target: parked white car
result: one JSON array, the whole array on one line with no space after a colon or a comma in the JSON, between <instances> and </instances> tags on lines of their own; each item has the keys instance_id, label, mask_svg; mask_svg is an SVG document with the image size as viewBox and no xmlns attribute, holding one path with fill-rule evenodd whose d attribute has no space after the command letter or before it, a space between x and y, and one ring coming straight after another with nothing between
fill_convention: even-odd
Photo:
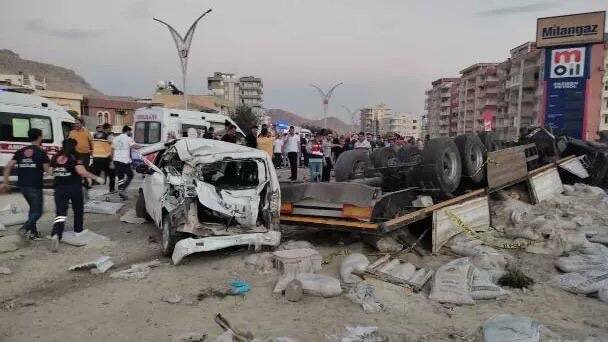
<instances>
[{"instance_id":1,"label":"parked white car","mask_svg":"<svg viewBox=\"0 0 608 342\"><path fill-rule=\"evenodd\" d=\"M226 142L197 138L185 138L166 144L158 144L146 147L140 151L146 163L137 168L137 172L146 174L136 206L137 215L153 220L162 232L162 252L167 256L172 255L173 263L177 264L187 255L197 252L214 250L236 245L275 246L280 243L279 222L280 204L280 189L278 179L270 157L264 151Z\"/></svg>"}]
</instances>

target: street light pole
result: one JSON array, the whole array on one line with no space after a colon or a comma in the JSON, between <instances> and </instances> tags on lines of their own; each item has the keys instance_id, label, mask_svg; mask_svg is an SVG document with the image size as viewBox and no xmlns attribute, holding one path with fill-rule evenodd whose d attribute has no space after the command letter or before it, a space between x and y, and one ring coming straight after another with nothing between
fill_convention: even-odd
<instances>
[{"instance_id":1,"label":"street light pole","mask_svg":"<svg viewBox=\"0 0 608 342\"><path fill-rule=\"evenodd\" d=\"M356 125L355 116L362 108L363 107L359 107L356 109L351 111L347 106L343 105L342 106L347 112L350 115L353 127L353 130L355 130Z\"/></svg>"},{"instance_id":2,"label":"street light pole","mask_svg":"<svg viewBox=\"0 0 608 342\"><path fill-rule=\"evenodd\" d=\"M188 108L188 99L187 97L186 86L187 64L192 38L198 22L206 15L213 10L209 9L197 18L190 27L187 32L184 38L170 25L160 19L154 18L153 19L167 26L174 40L178 53L180 60L182 72L182 83L184 99L184 104L186 111Z\"/></svg>"},{"instance_id":3,"label":"street light pole","mask_svg":"<svg viewBox=\"0 0 608 342\"><path fill-rule=\"evenodd\" d=\"M342 84L344 83L340 82L331 87L326 94L319 86L312 84L310 85L315 88L319 93L321 97L323 106L324 122L324 127L326 130L327 126L327 113L328 109L329 101L331 98L335 89Z\"/></svg>"}]
</instances>

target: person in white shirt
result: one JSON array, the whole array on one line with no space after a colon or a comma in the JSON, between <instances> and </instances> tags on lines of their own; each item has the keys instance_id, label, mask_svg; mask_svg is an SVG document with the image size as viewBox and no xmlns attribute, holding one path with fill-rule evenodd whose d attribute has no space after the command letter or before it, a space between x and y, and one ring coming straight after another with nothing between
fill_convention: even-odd
<instances>
[{"instance_id":1,"label":"person in white shirt","mask_svg":"<svg viewBox=\"0 0 608 342\"><path fill-rule=\"evenodd\" d=\"M278 132L273 143L273 151L274 161L275 167L280 168L282 165L283 153L282 155L283 143L283 139Z\"/></svg>"},{"instance_id":2,"label":"person in white shirt","mask_svg":"<svg viewBox=\"0 0 608 342\"><path fill-rule=\"evenodd\" d=\"M359 148L370 149L371 149L371 145L369 141L365 139L365 133L363 132L359 132L357 141L355 141L354 146L355 149Z\"/></svg>"},{"instance_id":3,"label":"person in white shirt","mask_svg":"<svg viewBox=\"0 0 608 342\"><path fill-rule=\"evenodd\" d=\"M131 166L131 148L137 148L141 147L135 143L131 136L132 131L130 127L125 125L122 130L123 133L117 136L112 139L113 159L115 170L118 180L118 187L119 195L123 200L127 200L126 190L134 176Z\"/></svg>"},{"instance_id":4,"label":"person in white shirt","mask_svg":"<svg viewBox=\"0 0 608 342\"><path fill-rule=\"evenodd\" d=\"M283 146L283 150L287 155L289 162L291 170L291 175L290 180L294 181L297 180L298 157L300 150L300 137L297 135L295 135L295 130L294 126L290 126L288 135L284 140Z\"/></svg>"}]
</instances>

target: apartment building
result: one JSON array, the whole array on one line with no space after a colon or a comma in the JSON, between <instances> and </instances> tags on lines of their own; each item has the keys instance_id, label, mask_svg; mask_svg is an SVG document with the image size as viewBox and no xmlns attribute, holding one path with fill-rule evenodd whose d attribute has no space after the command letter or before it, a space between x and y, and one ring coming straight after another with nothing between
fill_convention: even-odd
<instances>
[{"instance_id":1,"label":"apartment building","mask_svg":"<svg viewBox=\"0 0 608 342\"><path fill-rule=\"evenodd\" d=\"M211 95L215 96L233 103L235 108L241 105L246 105L252 108L254 112L261 113L263 104L263 83L261 78L252 76L238 77L232 73L215 72L213 76L207 78L207 85Z\"/></svg>"},{"instance_id":2,"label":"apartment building","mask_svg":"<svg viewBox=\"0 0 608 342\"><path fill-rule=\"evenodd\" d=\"M417 138L421 137L421 117L412 114L402 113L388 113L380 119L379 132L380 136L387 133L397 133L403 136L409 136Z\"/></svg>"},{"instance_id":3,"label":"apartment building","mask_svg":"<svg viewBox=\"0 0 608 342\"><path fill-rule=\"evenodd\" d=\"M25 75L20 73L18 74L0 74L0 83L9 86L16 86L34 90L43 90L47 89L46 79L39 80L38 81L34 75Z\"/></svg>"},{"instance_id":4,"label":"apartment building","mask_svg":"<svg viewBox=\"0 0 608 342\"><path fill-rule=\"evenodd\" d=\"M521 127L539 125L543 99L543 88L541 84L541 71L544 65L542 51L536 48L534 42L527 42L510 50L510 58L498 66L498 76L500 80L500 92L498 96L498 105L495 117L494 128L500 139L507 141L518 140Z\"/></svg>"},{"instance_id":5,"label":"apartment building","mask_svg":"<svg viewBox=\"0 0 608 342\"><path fill-rule=\"evenodd\" d=\"M460 78L441 78L432 82L432 88L426 91L425 108L427 112L428 129L428 133L431 138L444 137L448 137L456 135L457 127L457 116L459 84Z\"/></svg>"},{"instance_id":6,"label":"apartment building","mask_svg":"<svg viewBox=\"0 0 608 342\"><path fill-rule=\"evenodd\" d=\"M379 104L379 105L367 107L360 110L360 122L361 130L365 132L369 132L376 135L381 133L381 129L380 127L385 117L389 116L392 112L391 108L384 104Z\"/></svg>"},{"instance_id":7,"label":"apartment building","mask_svg":"<svg viewBox=\"0 0 608 342\"><path fill-rule=\"evenodd\" d=\"M487 130L491 130L493 124L492 119L496 111L499 88L499 80L497 72L498 63L477 63L462 70L459 87L458 119L457 122L457 134L461 134L477 132Z\"/></svg>"},{"instance_id":8,"label":"apartment building","mask_svg":"<svg viewBox=\"0 0 608 342\"><path fill-rule=\"evenodd\" d=\"M606 46L604 53L604 73L602 81L601 111L599 127L599 131L608 131L608 43L604 46Z\"/></svg>"}]
</instances>

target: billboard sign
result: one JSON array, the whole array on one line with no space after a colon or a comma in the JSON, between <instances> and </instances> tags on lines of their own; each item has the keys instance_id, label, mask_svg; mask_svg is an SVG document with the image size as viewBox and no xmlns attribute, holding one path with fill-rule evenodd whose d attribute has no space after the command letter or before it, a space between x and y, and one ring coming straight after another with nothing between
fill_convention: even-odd
<instances>
[{"instance_id":1,"label":"billboard sign","mask_svg":"<svg viewBox=\"0 0 608 342\"><path fill-rule=\"evenodd\" d=\"M589 55L587 45L567 48L550 48L545 50L545 78L547 87L545 124L552 128L554 132L566 134L575 138L582 138L586 85L589 74Z\"/></svg>"},{"instance_id":2,"label":"billboard sign","mask_svg":"<svg viewBox=\"0 0 608 342\"><path fill-rule=\"evenodd\" d=\"M604 42L605 15L605 11L594 12L552 17L540 18L537 19L537 25L536 46L539 48L544 47L566 45L581 44L600 43Z\"/></svg>"}]
</instances>

